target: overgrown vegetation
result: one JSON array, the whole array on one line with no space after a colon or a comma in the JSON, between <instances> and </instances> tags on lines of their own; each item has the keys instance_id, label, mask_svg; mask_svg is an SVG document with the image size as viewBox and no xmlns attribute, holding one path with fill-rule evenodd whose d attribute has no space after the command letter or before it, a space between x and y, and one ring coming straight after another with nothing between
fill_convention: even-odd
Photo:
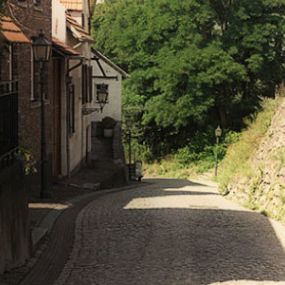
<instances>
[{"instance_id":1,"label":"overgrown vegetation","mask_svg":"<svg viewBox=\"0 0 285 285\"><path fill-rule=\"evenodd\" d=\"M249 177L254 176L255 169L252 169L251 158L253 157L259 145L262 138L263 138L271 123L272 118L275 113L277 108L280 104L280 99L272 100L274 99L264 99L262 104L263 108L263 111L252 115L245 120L245 124L247 125L247 129L241 133L240 139L236 142L230 145L227 151L226 157L222 162L219 170L218 181L220 185L221 191L227 192L227 187L229 183L235 179L235 177Z\"/></svg>"},{"instance_id":2,"label":"overgrown vegetation","mask_svg":"<svg viewBox=\"0 0 285 285\"><path fill-rule=\"evenodd\" d=\"M125 69L131 76L125 83L123 101L124 113L135 130L138 144L143 146L142 156L146 154L148 160L159 160L170 154L183 165L208 160L208 169L212 164L214 139L213 131L219 123L225 132L239 132L244 126L243 118L259 110L262 97L274 97L276 86L281 83L284 77L285 58L284 54L285 20L284 16L285 8L284 0L242 0L238 1L210 0L144 0L113 0L97 6L93 23L97 49L102 51Z\"/></svg>"},{"instance_id":3,"label":"overgrown vegetation","mask_svg":"<svg viewBox=\"0 0 285 285\"><path fill-rule=\"evenodd\" d=\"M149 151L146 147L142 148L137 142L133 143L133 150L137 158L143 159L146 163L145 167L147 176L160 177L187 178L193 177L210 171L209 178L213 178L214 173L213 169L215 165L215 155L217 154L219 165L218 180L221 191L225 193L227 190L227 186L236 176L245 177L253 176L256 171L252 167L249 159L253 156L261 140L267 131L277 107L279 106L281 99L271 99L267 98L262 101L262 111L255 113L244 119L245 129L241 132L226 131L222 136L220 144L216 145L214 139L214 133L210 138L200 134L188 145L182 148L162 159L157 161L151 161ZM279 149L275 155L280 167L284 167L285 156L284 149ZM251 208L255 206L251 202Z\"/></svg>"},{"instance_id":4,"label":"overgrown vegetation","mask_svg":"<svg viewBox=\"0 0 285 285\"><path fill-rule=\"evenodd\" d=\"M215 160L217 156L218 161L221 161L226 153L227 147L239 139L240 134L236 132L228 131L221 137L221 142L217 145L212 138L214 136L212 133L211 139L204 134L201 137L200 133L188 146L178 149L176 153L169 155L165 158L159 161L151 162L147 163L145 168L147 176L175 177L173 178L188 178L212 171L215 165ZM209 176L213 177L213 173Z\"/></svg>"}]
</instances>

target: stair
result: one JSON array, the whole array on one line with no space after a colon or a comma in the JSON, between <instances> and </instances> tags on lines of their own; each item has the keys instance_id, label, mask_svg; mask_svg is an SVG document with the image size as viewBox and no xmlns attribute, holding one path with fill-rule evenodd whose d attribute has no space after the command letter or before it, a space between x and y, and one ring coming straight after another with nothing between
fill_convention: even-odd
<instances>
[{"instance_id":1,"label":"stair","mask_svg":"<svg viewBox=\"0 0 285 285\"><path fill-rule=\"evenodd\" d=\"M100 188L109 188L121 186L126 183L125 166L114 163L113 138L103 138L103 131L100 123L92 123L92 148L90 157L89 162L89 170L86 172L92 172L92 183L100 183Z\"/></svg>"},{"instance_id":2,"label":"stair","mask_svg":"<svg viewBox=\"0 0 285 285\"><path fill-rule=\"evenodd\" d=\"M92 143L91 160L111 160L113 159L113 155L112 138L106 138L92 137Z\"/></svg>"}]
</instances>

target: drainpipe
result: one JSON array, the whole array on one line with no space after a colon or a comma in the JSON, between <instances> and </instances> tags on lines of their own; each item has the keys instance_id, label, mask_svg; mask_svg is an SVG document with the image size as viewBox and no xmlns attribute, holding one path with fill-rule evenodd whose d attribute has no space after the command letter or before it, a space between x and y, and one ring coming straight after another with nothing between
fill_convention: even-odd
<instances>
[{"instance_id":1,"label":"drainpipe","mask_svg":"<svg viewBox=\"0 0 285 285\"><path fill-rule=\"evenodd\" d=\"M70 82L69 71L69 60L67 57L66 62L66 71L67 69L66 78L66 155L67 169L67 173L68 179L70 176L70 150L69 133L69 119L70 121L68 106L69 108L69 86Z\"/></svg>"}]
</instances>

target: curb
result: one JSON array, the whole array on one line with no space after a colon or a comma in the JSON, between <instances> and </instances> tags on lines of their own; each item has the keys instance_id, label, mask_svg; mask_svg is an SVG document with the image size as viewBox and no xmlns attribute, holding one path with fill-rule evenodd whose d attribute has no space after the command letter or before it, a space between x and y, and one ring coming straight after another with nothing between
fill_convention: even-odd
<instances>
[{"instance_id":1,"label":"curb","mask_svg":"<svg viewBox=\"0 0 285 285\"><path fill-rule=\"evenodd\" d=\"M144 183L128 185L123 187L102 190L95 193L90 193L81 195L63 202L70 206L59 211L55 209L51 210L42 221L39 227L44 229L41 239L48 235L46 242L39 246L37 250L38 254L34 260L30 260L30 266L28 263L28 269L25 274L19 278L17 284L26 285L53 285L67 261L73 246L74 240L75 221L80 211L95 199L99 198L108 194L125 191L130 191L134 189L152 184L146 182Z\"/></svg>"}]
</instances>

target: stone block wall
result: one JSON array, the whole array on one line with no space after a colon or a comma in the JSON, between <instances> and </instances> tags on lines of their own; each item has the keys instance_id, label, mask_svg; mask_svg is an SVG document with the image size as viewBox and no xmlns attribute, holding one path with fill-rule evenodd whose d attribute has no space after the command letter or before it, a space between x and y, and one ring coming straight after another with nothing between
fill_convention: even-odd
<instances>
[{"instance_id":1,"label":"stone block wall","mask_svg":"<svg viewBox=\"0 0 285 285\"><path fill-rule=\"evenodd\" d=\"M0 274L7 270L23 265L30 255L31 244L28 213L28 209L27 194L24 185L24 175L20 163L17 162L10 166L0 170L0 243L1 247L0 262Z\"/></svg>"},{"instance_id":2,"label":"stone block wall","mask_svg":"<svg viewBox=\"0 0 285 285\"><path fill-rule=\"evenodd\" d=\"M229 196L235 200L252 208L263 212L271 217L285 222L285 98L283 101L277 111L273 119L265 137L261 141L256 153L252 159L251 163L254 170L254 176L249 178L245 177L238 177L228 186Z\"/></svg>"}]
</instances>

